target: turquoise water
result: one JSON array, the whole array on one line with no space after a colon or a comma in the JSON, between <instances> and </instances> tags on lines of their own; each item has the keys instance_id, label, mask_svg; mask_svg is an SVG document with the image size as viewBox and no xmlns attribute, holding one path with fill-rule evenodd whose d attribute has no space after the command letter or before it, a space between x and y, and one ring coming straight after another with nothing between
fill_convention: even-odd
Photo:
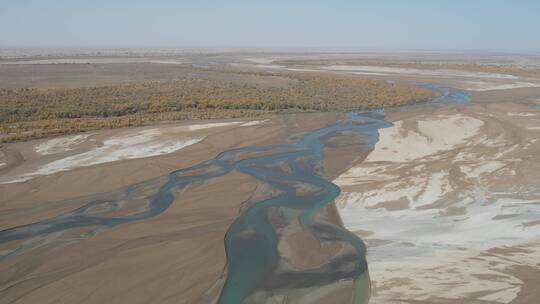
<instances>
[{"instance_id":1,"label":"turquoise water","mask_svg":"<svg viewBox=\"0 0 540 304\"><path fill-rule=\"evenodd\" d=\"M324 139L345 135L349 137L353 134L359 137L364 147L372 147L378 139L378 129L389 126L383 119L383 112L373 112L349 114L346 120L321 129L310 132L301 136L292 136L295 142L285 146L290 152L258 158L250 158L236 164L236 170L268 183L281 193L269 199L253 203L230 227L225 238L225 247L227 254L228 276L220 296L219 303L240 303L256 291L319 286L345 279L355 279L367 271L367 264L365 258L366 249L364 243L355 235L337 225L314 222L314 215L318 210L334 200L340 193L340 188L321 177L316 171L324 157ZM303 227L320 240L344 242L354 248L354 252L338 256L319 267L302 271L276 271L279 263L278 239L273 226L269 221L269 214L273 208L285 208L297 211L293 212ZM308 194L298 194L295 186L309 185L318 190ZM291 170L266 170L267 167L276 167L285 162Z\"/></svg>"},{"instance_id":2,"label":"turquoise water","mask_svg":"<svg viewBox=\"0 0 540 304\"><path fill-rule=\"evenodd\" d=\"M85 237L91 237L96 231L111 228L129 222L144 220L160 214L168 208L183 189L192 183L204 181L235 171L246 174L278 191L272 198L251 202L229 228L224 240L227 257L227 277L219 298L219 303L240 303L256 292L322 286L342 280L353 280L367 273L368 269L365 257L366 249L364 243L355 235L337 225L315 221L314 216L320 209L334 200L340 193L340 188L321 177L321 162L324 158L324 148L336 138L345 138L351 141L338 141L340 145L356 144L364 151L370 151L378 140L378 130L390 126L384 119L384 110L346 114L346 119L323 128L302 134L292 135L287 144L255 146L224 151L215 158L191 167L174 171L165 176L129 186L113 192L93 195L70 201L83 206L69 213L36 223L0 231L0 244L40 237L74 228L86 227L91 232L85 232ZM280 255L277 248L279 237L269 217L276 209L285 210L281 216L287 221L297 219L304 229L321 241L339 242L353 249L339 254L319 267L303 271L280 268ZM435 85L422 85L442 94L430 104L441 105L466 102L470 96L468 92ZM25 253L39 246L38 242L23 245L0 257L4 258ZM146 208L119 216L124 208L129 209L130 203L144 201ZM296 191L307 184L312 191ZM369 290L368 285L358 290Z\"/></svg>"},{"instance_id":3,"label":"turquoise water","mask_svg":"<svg viewBox=\"0 0 540 304\"><path fill-rule=\"evenodd\" d=\"M146 219L161 213L173 203L176 194L192 183L206 180L235 171L249 175L279 191L274 197L254 202L237 218L227 231L225 238L225 248L227 256L227 278L218 303L240 303L255 291L261 289L308 287L328 284L343 279L353 279L368 271L365 256L366 249L364 243L353 234L336 225L325 223L317 223L313 219L316 212L334 199L341 192L338 187L320 176L320 163L324 158L325 141L338 136L357 137L354 143L371 148L377 141L379 128L390 126L384 120L383 111L372 112L348 114L344 120L324 128L290 137L290 143L284 144L249 147L225 151L212 160L188 168L175 171L166 176L130 186L112 193L100 194L87 199L87 203L73 212L37 223L0 231L0 243L36 237L73 228L86 227L94 229L110 228L124 223ZM277 247L278 237L269 219L269 213L276 208L287 208L288 220L297 218L303 227L320 240L346 242L354 251L339 256L319 267L305 271L276 272L280 257ZM147 202L147 208L137 213L123 216L107 216L126 207L125 202L142 198ZM308 191L300 196L296 188L307 186L318 191ZM21 254L33 248L25 245L9 255ZM276 169L285 163L289 170ZM99 207L100 212L94 211Z\"/></svg>"}]
</instances>

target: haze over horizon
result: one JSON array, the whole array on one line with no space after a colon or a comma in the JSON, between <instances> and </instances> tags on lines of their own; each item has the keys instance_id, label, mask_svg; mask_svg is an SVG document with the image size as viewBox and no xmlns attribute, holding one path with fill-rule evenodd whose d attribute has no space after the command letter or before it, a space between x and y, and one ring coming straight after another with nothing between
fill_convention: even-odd
<instances>
[{"instance_id":1,"label":"haze over horizon","mask_svg":"<svg viewBox=\"0 0 540 304\"><path fill-rule=\"evenodd\" d=\"M343 0L330 2L301 0L290 3L283 1L262 2L258 1L212 1L196 2L163 0L153 1L107 1L99 0L89 3L82 1L27 0L16 2L5 2L0 9L0 47L95 47L100 48L135 47L218 47L366 49L411 50L460 50L469 51L540 52L540 39L530 39L538 35L540 6L540 1L507 1L503 0L451 1L361 1Z\"/></svg>"}]
</instances>

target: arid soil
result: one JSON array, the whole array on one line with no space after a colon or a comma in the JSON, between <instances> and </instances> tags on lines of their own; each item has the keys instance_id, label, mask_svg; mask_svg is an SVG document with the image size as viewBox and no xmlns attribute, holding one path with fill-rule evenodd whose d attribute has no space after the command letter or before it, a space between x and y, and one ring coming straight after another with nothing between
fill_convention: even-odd
<instances>
[{"instance_id":1,"label":"arid soil","mask_svg":"<svg viewBox=\"0 0 540 304\"><path fill-rule=\"evenodd\" d=\"M290 60L259 62L267 69L287 69L316 71L328 73L350 73L372 78L415 83L439 83L471 91L473 95L470 104L456 106L411 108L388 111L387 119L395 125L380 131L380 140L372 153L334 180L343 190L336 203L345 226L366 240L372 287L371 303L535 303L540 295L534 286L540 278L540 242L539 217L540 191L538 187L540 155L540 81L537 64L524 68L515 62L479 64L461 59L451 62L433 58L425 58L411 61L386 58L390 65L380 61L341 59Z\"/></svg>"},{"instance_id":2,"label":"arid soil","mask_svg":"<svg viewBox=\"0 0 540 304\"><path fill-rule=\"evenodd\" d=\"M259 58L258 69L287 69L329 73L350 73L372 78L413 83L439 83L471 91L473 95L470 104L458 106L418 107L388 111L387 119L395 124L391 127L380 131L380 141L364 161L361 157L354 166L333 181L343 189L336 202L345 227L355 232L367 242L372 292L371 303L534 303L540 296L533 286L539 279L540 231L538 227L540 192L538 188L540 155L540 80L534 69L523 70L510 68L493 69L475 65L462 69L455 65L356 65L321 62L307 66L300 60L289 64L272 60L262 63Z\"/></svg>"},{"instance_id":3,"label":"arid soil","mask_svg":"<svg viewBox=\"0 0 540 304\"><path fill-rule=\"evenodd\" d=\"M335 205L329 205L316 216L354 231L367 243L369 272L372 286L370 303L535 303L540 297L540 220L540 79L529 73L513 75L504 70L459 69L455 64L450 67L407 65L321 63L306 65L288 60L354 58L354 54L227 54L190 57L188 61L204 65L219 63L242 71L271 73L275 71L350 74L372 79L410 83L438 83L470 90L473 94L469 104L386 110L387 118L394 126L380 130L379 141L371 152L356 145L328 147L321 174L343 189ZM81 228L23 242L0 243L0 256L10 255L16 248L33 247L29 251L0 259L0 303L212 303L221 289L225 272L224 234L256 189L264 186L241 174L233 173L194 185L175 195L175 202L166 211L152 218L100 230L94 235ZM316 129L341 118L335 113L289 115L268 115L258 118L183 122L112 130L103 130L24 142L3 144L0 150L0 230L59 216L80 207L71 199L110 191L153 178L212 158L228 148L285 142L290 134ZM59 64L66 60L63 56L51 55L45 65L56 73L42 75L35 61L24 63L25 70L15 70L10 61L43 60L32 55L27 58L3 58L1 68L19 76L1 81L16 89L27 80L37 87L51 87L47 78L77 87L90 80L89 86L147 80L174 77L175 66L189 56L174 54L156 57L141 55L127 63L134 78L125 78L125 71L110 77L65 77ZM332 246L324 246L293 225L286 230L280 244L286 263L300 269L318 264L340 249ZM288 295L269 299L283 303L293 298L300 303L349 303L353 284L345 281L311 290L309 297L302 298L289 291ZM91 63L102 65L123 63L123 55L115 55L112 63L98 56ZM514 63L536 62L538 58L520 57ZM89 60L87 55L72 55L69 60ZM88 69L93 65L77 61L77 69ZM118 66L99 72L95 74L116 73ZM276 78L269 87L286 85ZM433 55L429 60L440 61L445 56ZM496 64L506 58L491 56ZM135 73L138 66L144 73Z\"/></svg>"},{"instance_id":4,"label":"arid soil","mask_svg":"<svg viewBox=\"0 0 540 304\"><path fill-rule=\"evenodd\" d=\"M253 180L236 172L193 186L178 194L175 203L162 214L149 219L99 231L93 236L84 234L84 229L75 229L28 241L41 243L32 250L13 256L4 257L0 262L2 285L1 298L8 303L15 301L19 303L69 303L75 302L96 303L150 303L205 303L214 300L221 287L225 264L223 238L226 230L257 186ZM159 134L153 133L151 128L106 131L76 138L68 137L4 145L4 153L23 155L18 161L8 161L2 175L0 214L3 229L35 222L63 214L79 206L63 203L69 198L109 191L170 172L213 157L218 153L232 147L282 142L293 132L301 132L324 126L337 118L334 113L270 117L263 121L239 122L233 121L189 123L161 126ZM155 142L169 142L171 134L176 138L190 136L205 136L200 141L172 152L161 146L150 151L165 150L166 154L154 156L140 154L141 147L151 145ZM93 159L99 159L102 163L89 166L72 164L56 172L33 174L41 168L82 155L88 161L88 152ZM107 146L106 141L121 137L123 145L118 147L135 153L136 157L129 160L114 160L114 150L103 149L98 151L109 156L98 156L96 150ZM323 301L328 296L342 289L341 296L351 295L351 285L338 284L319 291L309 302ZM326 165L328 177L332 178L346 169L342 161L335 165L330 162ZM0 251L5 256L21 243L3 243ZM138 145L128 145L142 133L155 135ZM296 242L308 246L320 246L300 237ZM21 175L28 174L25 182L15 182Z\"/></svg>"},{"instance_id":5,"label":"arid soil","mask_svg":"<svg viewBox=\"0 0 540 304\"><path fill-rule=\"evenodd\" d=\"M354 166L334 181L344 190L337 202L345 227L360 234L368 243L368 259L373 286L372 303L482 303L529 303L540 294L529 285L538 280L540 251L540 192L538 188L540 156L540 111L527 103L518 103L511 99L512 91L502 91L502 94L473 96L472 103L462 106L413 109L405 111L391 111L387 118L395 125L380 131L380 141L364 161ZM527 94L531 96L540 96L538 91Z\"/></svg>"}]
</instances>

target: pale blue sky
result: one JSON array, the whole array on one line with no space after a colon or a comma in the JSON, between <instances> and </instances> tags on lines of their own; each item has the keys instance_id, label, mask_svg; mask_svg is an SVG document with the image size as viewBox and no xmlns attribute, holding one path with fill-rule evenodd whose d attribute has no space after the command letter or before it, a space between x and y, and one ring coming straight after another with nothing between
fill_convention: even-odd
<instances>
[{"instance_id":1,"label":"pale blue sky","mask_svg":"<svg viewBox=\"0 0 540 304\"><path fill-rule=\"evenodd\" d=\"M241 47L306 47L463 50L526 51L540 52L540 0L379 0L367 1L339 0L329 1L309 0L269 1L249 0L212 1L208 0L186 1L158 0L154 1L126 0L0 0L0 47L58 47L188 47L192 46Z\"/></svg>"}]
</instances>

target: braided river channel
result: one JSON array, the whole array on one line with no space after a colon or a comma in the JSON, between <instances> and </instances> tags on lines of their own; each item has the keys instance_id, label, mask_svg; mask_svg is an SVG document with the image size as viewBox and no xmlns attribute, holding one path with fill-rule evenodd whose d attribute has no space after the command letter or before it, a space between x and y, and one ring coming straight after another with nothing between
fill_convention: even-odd
<instances>
[{"instance_id":1,"label":"braided river channel","mask_svg":"<svg viewBox=\"0 0 540 304\"><path fill-rule=\"evenodd\" d=\"M190 167L174 171L165 176L139 183L116 191L79 198L81 207L69 213L43 221L0 231L0 243L19 241L21 245L0 257L2 259L21 254L40 246L40 241L26 241L75 228L90 228L81 238L90 237L95 233L129 222L139 221L161 214L169 207L187 186L237 171L248 175L270 188L272 194L258 200L253 199L245 203L241 213L228 229L224 240L227 259L226 278L217 303L241 303L260 290L277 290L316 287L344 280L354 280L367 274L366 247L359 237L336 224L317 220L316 213L336 198L340 192L340 188L322 177L322 162L325 157L325 148L331 144L347 145L349 140L366 151L371 151L378 139L378 130L390 126L384 119L383 109L345 114L345 118L323 128L300 134L291 135L288 143L241 148L224 151L213 159ZM282 266L278 249L279 235L275 230L270 214L278 209L284 221L296 220L319 241L338 242L351 248L335 255L323 264L311 269L297 270ZM451 102L466 102L469 97L467 92L434 85L424 85L442 94L430 104L445 104ZM356 303L365 303L369 296L369 280L365 280L354 298Z\"/></svg>"}]
</instances>

